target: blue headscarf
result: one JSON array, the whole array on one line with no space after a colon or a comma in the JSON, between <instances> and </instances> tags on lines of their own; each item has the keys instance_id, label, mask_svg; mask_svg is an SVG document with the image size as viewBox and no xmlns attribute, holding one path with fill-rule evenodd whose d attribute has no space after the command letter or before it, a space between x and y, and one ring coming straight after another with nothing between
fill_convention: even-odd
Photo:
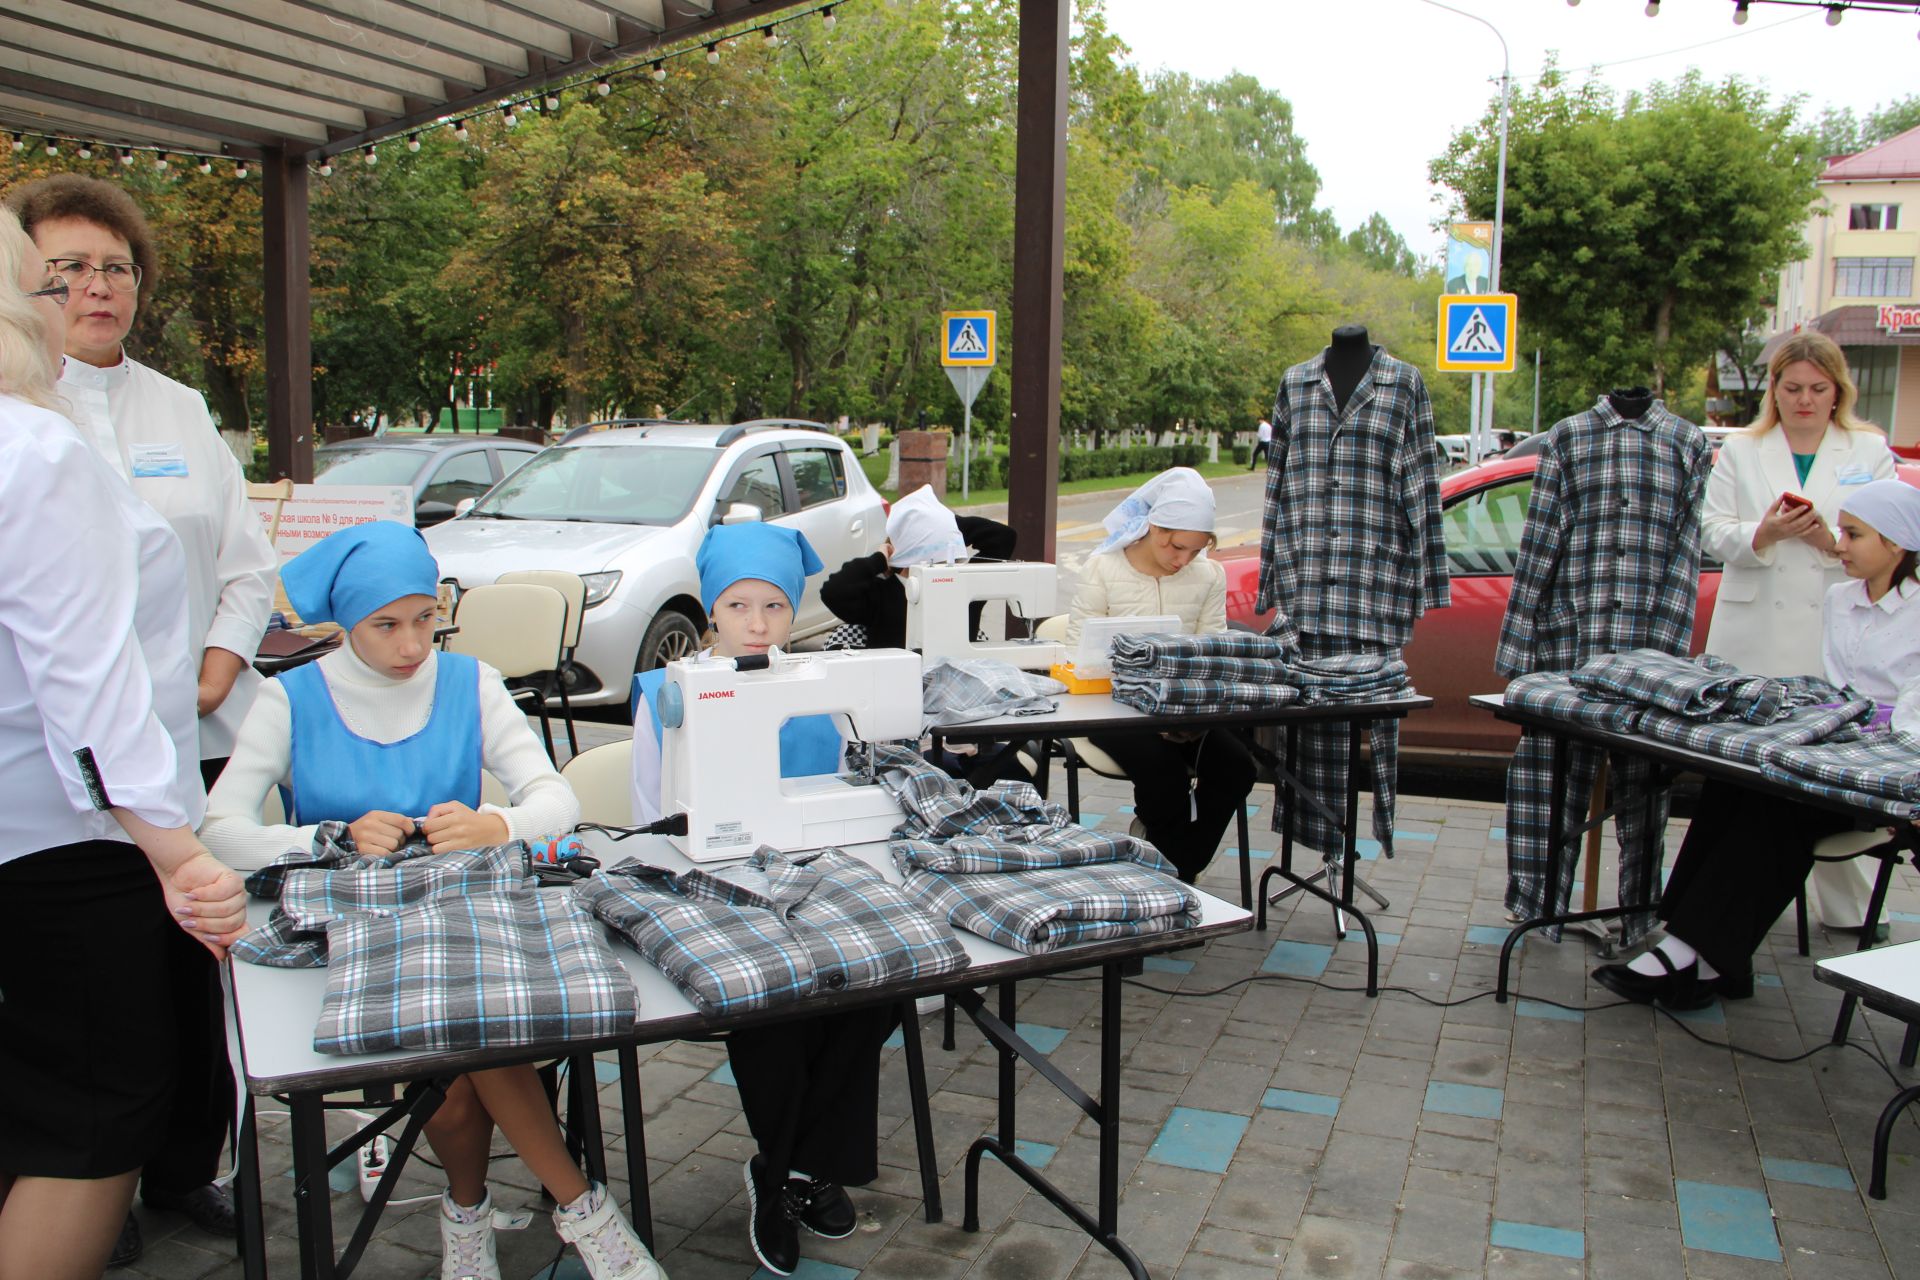
<instances>
[{"instance_id":1,"label":"blue headscarf","mask_svg":"<svg viewBox=\"0 0 1920 1280\"><path fill-rule=\"evenodd\" d=\"M784 592L791 607L799 609L806 577L823 569L823 564L802 532L785 526L756 522L714 526L706 535L696 556L702 602L710 618L720 595L734 583L748 578L769 582Z\"/></svg>"},{"instance_id":2,"label":"blue headscarf","mask_svg":"<svg viewBox=\"0 0 1920 1280\"><path fill-rule=\"evenodd\" d=\"M408 595L436 596L440 569L418 530L389 520L377 520L336 531L283 565L280 576L289 601L305 623L334 622L349 630L385 605Z\"/></svg>"}]
</instances>

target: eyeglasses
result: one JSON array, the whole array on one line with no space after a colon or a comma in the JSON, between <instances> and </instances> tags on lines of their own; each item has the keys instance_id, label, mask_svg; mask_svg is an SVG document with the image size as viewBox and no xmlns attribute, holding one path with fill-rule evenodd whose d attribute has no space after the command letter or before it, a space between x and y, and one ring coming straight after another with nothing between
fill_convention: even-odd
<instances>
[{"instance_id":1,"label":"eyeglasses","mask_svg":"<svg viewBox=\"0 0 1920 1280\"><path fill-rule=\"evenodd\" d=\"M56 278L53 282L37 290L29 292L24 296L30 299L44 297L50 298L63 307L68 301L70 294L70 287L65 279Z\"/></svg>"},{"instance_id":2,"label":"eyeglasses","mask_svg":"<svg viewBox=\"0 0 1920 1280\"><path fill-rule=\"evenodd\" d=\"M137 290L143 277L140 266L128 261L115 261L96 266L82 259L57 258L46 260L49 268L62 278L71 290L81 290L87 287L97 275L105 279L114 293L128 293Z\"/></svg>"}]
</instances>

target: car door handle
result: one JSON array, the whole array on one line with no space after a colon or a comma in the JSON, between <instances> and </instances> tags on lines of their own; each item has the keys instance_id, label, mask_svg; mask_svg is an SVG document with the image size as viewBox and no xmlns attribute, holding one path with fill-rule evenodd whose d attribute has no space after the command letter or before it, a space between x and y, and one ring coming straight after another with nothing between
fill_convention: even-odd
<instances>
[{"instance_id":1,"label":"car door handle","mask_svg":"<svg viewBox=\"0 0 1920 1280\"><path fill-rule=\"evenodd\" d=\"M864 530L864 520L855 520L850 523L849 528L850 533L858 534Z\"/></svg>"}]
</instances>

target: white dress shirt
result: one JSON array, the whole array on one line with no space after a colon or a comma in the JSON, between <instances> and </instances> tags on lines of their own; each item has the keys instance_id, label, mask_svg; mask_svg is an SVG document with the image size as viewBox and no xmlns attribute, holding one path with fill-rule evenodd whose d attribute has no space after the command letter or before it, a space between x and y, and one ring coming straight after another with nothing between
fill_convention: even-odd
<instances>
[{"instance_id":1,"label":"white dress shirt","mask_svg":"<svg viewBox=\"0 0 1920 1280\"><path fill-rule=\"evenodd\" d=\"M235 870L247 872L263 867L291 849L310 849L317 825L262 824L262 810L274 788L291 781L291 713L284 683L267 679L254 700L229 762L211 793L202 840L215 856ZM510 840L531 840L570 831L578 820L579 804L570 786L559 774L495 669L481 662L479 690L483 769L505 789L510 805L480 804L479 812L500 814L507 822ZM376 671L358 658L349 641L317 663L345 727L360 736L384 745L420 733L432 715L438 656L432 654L412 676L398 680Z\"/></svg>"},{"instance_id":2,"label":"white dress shirt","mask_svg":"<svg viewBox=\"0 0 1920 1280\"><path fill-rule=\"evenodd\" d=\"M66 418L9 396L0 395L0 609L0 862L63 845L104 838L127 840L116 820L96 807L74 752L89 749L107 799L158 827L197 825L204 809L196 740L197 653L189 649L185 565L178 539L163 520L100 462Z\"/></svg>"},{"instance_id":3,"label":"white dress shirt","mask_svg":"<svg viewBox=\"0 0 1920 1280\"><path fill-rule=\"evenodd\" d=\"M196 669L204 649L217 646L251 664L273 608L277 559L260 520L248 501L244 472L214 426L201 394L125 356L118 364L105 369L67 358L58 389L70 406L81 435L175 530L186 553L189 626ZM228 756L262 677L244 665L225 703L200 722L199 759Z\"/></svg>"},{"instance_id":4,"label":"white dress shirt","mask_svg":"<svg viewBox=\"0 0 1920 1280\"><path fill-rule=\"evenodd\" d=\"M1837 684L1850 685L1865 697L1884 704L1900 702L1902 693L1920 687L1920 583L1910 580L1875 601L1869 600L1864 582L1853 579L1831 588L1826 596L1822 657L1827 679Z\"/></svg>"}]
</instances>

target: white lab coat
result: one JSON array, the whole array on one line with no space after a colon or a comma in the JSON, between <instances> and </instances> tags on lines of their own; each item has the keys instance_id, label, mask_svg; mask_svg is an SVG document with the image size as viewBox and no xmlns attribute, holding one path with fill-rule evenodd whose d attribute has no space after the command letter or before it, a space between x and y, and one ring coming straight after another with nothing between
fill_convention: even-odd
<instances>
[{"instance_id":1,"label":"white lab coat","mask_svg":"<svg viewBox=\"0 0 1920 1280\"><path fill-rule=\"evenodd\" d=\"M196 676L203 649L214 646L239 655L246 663L222 706L200 721L198 759L228 757L262 678L250 666L272 611L278 561L260 520L247 499L244 472L216 430L201 394L125 356L118 365L102 369L68 358L58 387L81 434L136 493L171 524L187 556L186 600Z\"/></svg>"},{"instance_id":2,"label":"white lab coat","mask_svg":"<svg viewBox=\"0 0 1920 1280\"><path fill-rule=\"evenodd\" d=\"M196 747L197 653L190 656L183 558L178 540L164 522L107 469L63 416L0 393L0 625L0 862L60 846L98 839L128 839L110 815L95 808L74 753L89 748L109 801L160 827L198 825L204 806Z\"/></svg>"},{"instance_id":3,"label":"white lab coat","mask_svg":"<svg viewBox=\"0 0 1920 1280\"><path fill-rule=\"evenodd\" d=\"M1785 431L1777 428L1759 437L1736 433L1723 443L1708 484L1702 519L1702 549L1725 565L1705 649L1750 673L1775 676L1814 674L1821 672L1822 605L1829 589L1847 580L1837 558L1822 554L1798 539L1774 543L1759 553L1752 550L1753 533L1769 507L1782 493L1792 491L1810 499L1829 528L1835 528L1843 500L1859 485L1895 474L1895 462L1884 436L1874 430L1849 432L1833 425L1820 445L1806 483L1800 484Z\"/></svg>"}]
</instances>

